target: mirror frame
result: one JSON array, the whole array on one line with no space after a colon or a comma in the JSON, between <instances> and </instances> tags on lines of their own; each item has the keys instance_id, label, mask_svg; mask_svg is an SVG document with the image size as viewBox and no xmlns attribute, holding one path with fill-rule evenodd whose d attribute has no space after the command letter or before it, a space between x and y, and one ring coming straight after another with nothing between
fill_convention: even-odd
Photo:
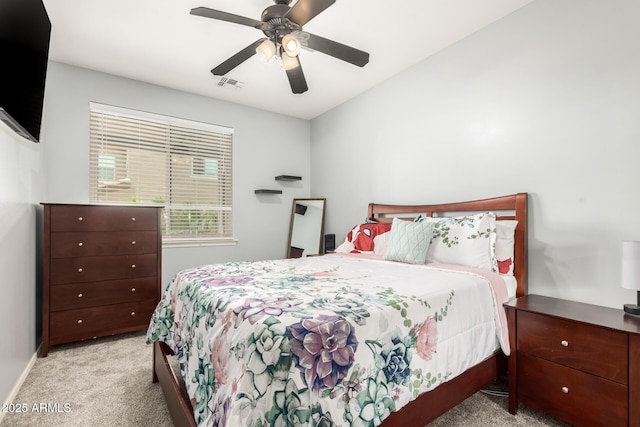
<instances>
[{"instance_id":1,"label":"mirror frame","mask_svg":"<svg viewBox=\"0 0 640 427\"><path fill-rule=\"evenodd\" d=\"M313 254L307 254L307 256L322 255L322 251L324 231L324 226L326 207L326 198L294 198L292 204L291 214L290 221L289 233L286 251L286 258L296 258L291 255L291 250L292 236L293 232L296 206L299 202L318 201L322 201L322 212L321 219L320 232L318 238L318 248L317 253Z\"/></svg>"}]
</instances>

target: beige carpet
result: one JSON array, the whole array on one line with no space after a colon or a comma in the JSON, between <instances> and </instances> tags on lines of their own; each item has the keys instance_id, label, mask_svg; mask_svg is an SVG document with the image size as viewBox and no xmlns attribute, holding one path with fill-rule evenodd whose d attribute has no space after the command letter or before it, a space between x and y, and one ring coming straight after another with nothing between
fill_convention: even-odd
<instances>
[{"instance_id":1,"label":"beige carpet","mask_svg":"<svg viewBox=\"0 0 640 427\"><path fill-rule=\"evenodd\" d=\"M45 427L99 427L106 426L157 427L172 426L161 389L159 384L153 384L151 367L152 349L150 345L145 344L145 333L141 332L74 344L55 346L50 350L48 357L38 359L14 402L14 407L27 408L26 412L6 412L0 427ZM517 416L510 415L506 409L507 399L479 392L429 425L434 427L453 426L477 427L492 426L550 426L563 427L567 425L522 405ZM496 384L496 388L502 388L503 384Z\"/></svg>"}]
</instances>

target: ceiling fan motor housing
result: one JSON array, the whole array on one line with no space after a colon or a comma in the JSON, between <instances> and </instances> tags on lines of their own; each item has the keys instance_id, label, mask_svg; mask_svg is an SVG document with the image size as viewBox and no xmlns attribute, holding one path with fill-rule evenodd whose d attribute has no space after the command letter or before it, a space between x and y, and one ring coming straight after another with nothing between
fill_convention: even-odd
<instances>
[{"instance_id":1,"label":"ceiling fan motor housing","mask_svg":"<svg viewBox=\"0 0 640 427\"><path fill-rule=\"evenodd\" d=\"M270 24L271 28L262 30L267 37L272 38L277 34L277 42L280 43L282 37L294 30L300 28L288 20L283 18L291 8L285 4L278 4L268 7L262 12L261 21ZM292 24L296 27L297 28L292 28Z\"/></svg>"}]
</instances>

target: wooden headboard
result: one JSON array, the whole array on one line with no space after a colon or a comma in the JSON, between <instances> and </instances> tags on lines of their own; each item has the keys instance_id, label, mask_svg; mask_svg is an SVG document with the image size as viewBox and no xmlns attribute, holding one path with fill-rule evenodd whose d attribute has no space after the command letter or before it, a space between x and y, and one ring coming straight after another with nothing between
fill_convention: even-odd
<instances>
[{"instance_id":1,"label":"wooden headboard","mask_svg":"<svg viewBox=\"0 0 640 427\"><path fill-rule=\"evenodd\" d=\"M441 204L415 205L394 205L370 203L368 209L368 220L390 223L394 217L406 219L412 219L421 214L424 215L437 217L489 211L495 212L498 220L517 220L518 224L515 231L514 266L514 275L517 280L516 297L527 295L527 193L519 193L517 194L472 201Z\"/></svg>"}]
</instances>

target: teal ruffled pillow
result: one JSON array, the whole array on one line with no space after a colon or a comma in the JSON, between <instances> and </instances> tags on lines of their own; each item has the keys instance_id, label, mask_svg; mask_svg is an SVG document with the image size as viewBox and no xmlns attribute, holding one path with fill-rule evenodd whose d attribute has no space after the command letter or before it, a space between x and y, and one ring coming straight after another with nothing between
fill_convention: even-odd
<instances>
[{"instance_id":1,"label":"teal ruffled pillow","mask_svg":"<svg viewBox=\"0 0 640 427\"><path fill-rule=\"evenodd\" d=\"M392 222L388 246L386 251L382 259L414 264L425 264L427 255L427 251L432 237L433 224L428 222L415 222L402 220L394 218Z\"/></svg>"}]
</instances>

